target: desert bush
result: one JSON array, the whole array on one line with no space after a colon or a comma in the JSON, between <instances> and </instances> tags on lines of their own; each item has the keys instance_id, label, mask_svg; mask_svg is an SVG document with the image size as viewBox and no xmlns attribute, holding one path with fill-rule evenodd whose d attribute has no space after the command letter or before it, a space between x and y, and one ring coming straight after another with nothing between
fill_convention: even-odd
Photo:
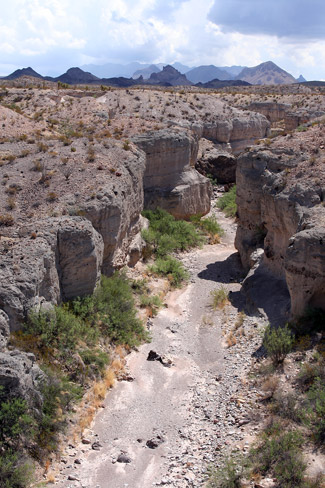
<instances>
[{"instance_id":1,"label":"desert bush","mask_svg":"<svg viewBox=\"0 0 325 488\"><path fill-rule=\"evenodd\" d=\"M150 315L153 316L157 315L158 311L162 306L162 301L158 295L154 295L142 294L140 297L140 307L145 308L146 308L150 311Z\"/></svg>"},{"instance_id":2,"label":"desert bush","mask_svg":"<svg viewBox=\"0 0 325 488\"><path fill-rule=\"evenodd\" d=\"M13 225L14 223L14 218L9 214L0 214L0 227L3 226L4 226L8 227Z\"/></svg>"},{"instance_id":3,"label":"desert bush","mask_svg":"<svg viewBox=\"0 0 325 488\"><path fill-rule=\"evenodd\" d=\"M32 477L33 469L32 464L23 460L22 459L21 453L16 453L12 451L8 450L1 453L0 460L0 486L3 488L26 488L31 485L33 476Z\"/></svg>"},{"instance_id":4,"label":"desert bush","mask_svg":"<svg viewBox=\"0 0 325 488\"><path fill-rule=\"evenodd\" d=\"M274 394L273 401L271 407L271 411L278 416L292 421L297 423L301 423L304 416L304 411L300 408L298 400L297 395L293 393L285 393L278 391Z\"/></svg>"},{"instance_id":5,"label":"desert bush","mask_svg":"<svg viewBox=\"0 0 325 488\"><path fill-rule=\"evenodd\" d=\"M221 197L218 199L217 203L217 207L221 209L228 217L235 217L236 215L237 210L236 199L236 186L233 186L232 188Z\"/></svg>"},{"instance_id":6,"label":"desert bush","mask_svg":"<svg viewBox=\"0 0 325 488\"><path fill-rule=\"evenodd\" d=\"M201 230L204 234L208 236L210 240L210 242L214 243L219 242L219 238L225 233L217 220L214 216L205 218L201 218L200 216L192 216L191 220L197 228Z\"/></svg>"},{"instance_id":7,"label":"desert bush","mask_svg":"<svg viewBox=\"0 0 325 488\"><path fill-rule=\"evenodd\" d=\"M48 452L54 451L58 448L59 435L65 428L67 424L67 418L66 413L74 402L81 399L82 393L82 388L74 383L70 382L68 378L57 371L52 371L49 367L45 368L46 378L43 382L41 390L43 400L42 409L37 420L37 431L34 437L36 444L33 449L33 455L39 459L46 457Z\"/></svg>"},{"instance_id":8,"label":"desert bush","mask_svg":"<svg viewBox=\"0 0 325 488\"><path fill-rule=\"evenodd\" d=\"M150 210L143 211L143 215L150 221L150 229L142 231L142 236L147 243L152 246L153 250L158 256L162 257L174 251L183 251L189 248L197 246L202 243L202 236L199 235L193 224L182 220L177 220L170 214L164 210L158 209L154 211Z\"/></svg>"},{"instance_id":9,"label":"desert bush","mask_svg":"<svg viewBox=\"0 0 325 488\"><path fill-rule=\"evenodd\" d=\"M37 342L37 349L42 350L50 348L58 350L62 357L68 357L76 348L78 341L82 339L89 340L93 334L96 338L97 330L94 328L89 329L86 323L74 314L65 306L56 306L53 310L47 311L31 312L24 327L25 334L34 337Z\"/></svg>"},{"instance_id":10,"label":"desert bush","mask_svg":"<svg viewBox=\"0 0 325 488\"><path fill-rule=\"evenodd\" d=\"M188 272L185 269L181 262L174 258L170 256L157 258L156 262L150 268L151 271L159 275L167 277L170 282L172 286L179 287L182 281L187 280L189 276Z\"/></svg>"},{"instance_id":11,"label":"desert bush","mask_svg":"<svg viewBox=\"0 0 325 488\"><path fill-rule=\"evenodd\" d=\"M140 342L148 339L147 334L140 321L137 317L132 291L131 284L124 272L115 272L113 276L109 278L102 276L101 285L96 291L94 295L94 308L100 320L100 328L103 334L107 336L114 342L118 344L126 344L132 347L139 344Z\"/></svg>"},{"instance_id":12,"label":"desert bush","mask_svg":"<svg viewBox=\"0 0 325 488\"><path fill-rule=\"evenodd\" d=\"M227 289L223 287L220 287L219 289L211 291L211 296L212 300L211 305L214 310L223 308L227 303L228 301L228 297L229 293Z\"/></svg>"},{"instance_id":13,"label":"desert bush","mask_svg":"<svg viewBox=\"0 0 325 488\"><path fill-rule=\"evenodd\" d=\"M22 437L27 435L33 424L33 419L28 414L28 407L26 401L21 398L11 397L8 398L7 392L4 391L3 387L0 387L0 447L4 447L8 448L17 447L20 442Z\"/></svg>"},{"instance_id":14,"label":"desert bush","mask_svg":"<svg viewBox=\"0 0 325 488\"><path fill-rule=\"evenodd\" d=\"M88 369L96 376L103 375L106 367L109 362L109 355L106 353L98 349L85 349L80 351L79 352L80 356Z\"/></svg>"},{"instance_id":15,"label":"desert bush","mask_svg":"<svg viewBox=\"0 0 325 488\"><path fill-rule=\"evenodd\" d=\"M255 473L259 473L263 476L270 475L277 477L278 486L282 488L296 488L302 485L306 466L303 461L301 449L303 442L303 437L298 431L284 432L281 431L281 425L276 425L272 432L264 432L260 443L251 450L250 454L253 464L253 469Z\"/></svg>"},{"instance_id":16,"label":"desert bush","mask_svg":"<svg viewBox=\"0 0 325 488\"><path fill-rule=\"evenodd\" d=\"M273 364L276 365L283 362L288 353L293 349L294 338L288 326L276 328L271 328L270 325L266 328L263 340L263 344L266 350L267 354L272 360Z\"/></svg>"},{"instance_id":17,"label":"desert bush","mask_svg":"<svg viewBox=\"0 0 325 488\"><path fill-rule=\"evenodd\" d=\"M209 477L208 488L242 488L242 481L248 472L249 462L248 458L243 458L245 457L237 455L233 455L226 458L220 468L210 470Z\"/></svg>"},{"instance_id":18,"label":"desert bush","mask_svg":"<svg viewBox=\"0 0 325 488\"><path fill-rule=\"evenodd\" d=\"M325 383L319 377L315 382L308 392L307 396L309 403L309 418L310 424L314 438L317 444L324 445L325 443Z\"/></svg>"}]
</instances>

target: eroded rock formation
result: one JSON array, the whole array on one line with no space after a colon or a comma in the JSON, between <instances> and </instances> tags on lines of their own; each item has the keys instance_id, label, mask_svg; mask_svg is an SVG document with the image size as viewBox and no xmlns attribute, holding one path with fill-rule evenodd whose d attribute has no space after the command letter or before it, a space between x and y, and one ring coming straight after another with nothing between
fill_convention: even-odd
<instances>
[{"instance_id":1,"label":"eroded rock formation","mask_svg":"<svg viewBox=\"0 0 325 488\"><path fill-rule=\"evenodd\" d=\"M275 277L285 280L291 297L291 312L293 316L300 316L308 305L325 308L325 209L322 204L325 193L323 158L324 146L319 151L318 146L322 133L322 127L316 127L305 133L297 133L292 137L276 139L269 150L255 148L243 154L238 158L237 175L237 197L239 221L235 244L240 253L243 264L247 271L254 263L254 251L258 248L264 248L261 265Z\"/></svg>"},{"instance_id":2,"label":"eroded rock formation","mask_svg":"<svg viewBox=\"0 0 325 488\"><path fill-rule=\"evenodd\" d=\"M145 208L154 208L158 206L170 212L177 218L188 219L191 215L198 214L204 215L210 211L211 187L210 182L193 168L197 157L198 145L197 139L186 130L167 129L148 133L133 138L133 142L146 153L146 167L144 175L144 196Z\"/></svg>"}]
</instances>

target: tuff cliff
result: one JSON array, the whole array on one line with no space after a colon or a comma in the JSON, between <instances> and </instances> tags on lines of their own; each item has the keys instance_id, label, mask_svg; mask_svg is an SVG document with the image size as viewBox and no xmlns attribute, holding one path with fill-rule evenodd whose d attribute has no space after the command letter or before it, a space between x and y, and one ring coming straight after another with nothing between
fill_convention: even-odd
<instances>
[{"instance_id":1,"label":"tuff cliff","mask_svg":"<svg viewBox=\"0 0 325 488\"><path fill-rule=\"evenodd\" d=\"M154 208L158 206L170 212L177 218L187 219L192 215L199 214L204 215L210 211L211 185L209 181L195 170L194 166L197 158L198 144L197 138L187 131L178 129L167 129L143 134L132 139L135 144L146 153L146 168L144 174L144 202L146 208Z\"/></svg>"},{"instance_id":2,"label":"tuff cliff","mask_svg":"<svg viewBox=\"0 0 325 488\"><path fill-rule=\"evenodd\" d=\"M325 189L323 126L318 125L302 133L297 133L274 140L268 148L260 148L256 146L239 157L237 167L237 185L238 227L235 244L240 254L243 265L248 270L256 264L254 251L259 248L263 249L260 266L277 278L284 280L290 294L292 316L300 316L308 305L325 309L325 209L323 205Z\"/></svg>"}]
</instances>

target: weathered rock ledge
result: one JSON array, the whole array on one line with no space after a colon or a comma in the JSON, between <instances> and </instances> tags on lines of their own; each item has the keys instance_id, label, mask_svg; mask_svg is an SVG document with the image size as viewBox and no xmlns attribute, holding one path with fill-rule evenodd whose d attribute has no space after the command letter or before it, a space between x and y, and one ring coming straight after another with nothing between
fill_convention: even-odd
<instances>
[{"instance_id":1,"label":"weathered rock ledge","mask_svg":"<svg viewBox=\"0 0 325 488\"><path fill-rule=\"evenodd\" d=\"M325 195L325 184L323 164L323 149L314 151L316 139L320 134L322 128L314 128L303 135L297 134L292 138L275 141L268 150L255 147L238 157L237 174L237 197L239 221L235 244L240 254L243 265L248 270L255 264L253 252L260 247L264 249L260 265L277 278L285 281L291 296L291 316L300 316L307 306L315 306L325 309L325 209L322 203Z\"/></svg>"}]
</instances>

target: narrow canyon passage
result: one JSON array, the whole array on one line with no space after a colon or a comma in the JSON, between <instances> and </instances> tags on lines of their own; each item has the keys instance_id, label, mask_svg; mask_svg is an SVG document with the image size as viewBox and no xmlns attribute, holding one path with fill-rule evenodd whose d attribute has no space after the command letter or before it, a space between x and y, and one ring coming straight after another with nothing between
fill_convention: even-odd
<instances>
[{"instance_id":1,"label":"narrow canyon passage","mask_svg":"<svg viewBox=\"0 0 325 488\"><path fill-rule=\"evenodd\" d=\"M167 297L167 305L153 321L151 343L141 346L138 352L132 352L127 359L128 370L134 381L121 381L107 396L104 409L99 412L91 429L85 434L90 440L100 442L100 450L93 450L89 445L67 448L67 461L60 474L59 488L81 486L87 488L148 488L154 485L166 485L178 487L203 486L207 478L207 466L218 459L219 453L231 441L244 442L244 435L239 426L244 407L232 404L229 399L240 391L242 377L249 368L254 340L250 348L241 350L240 340L236 348L226 348L222 330L235 322L240 304L239 282L241 270L238 257L233 246L235 227L231 220L218 213L218 220L226 231L220 244L207 246L184 254L182 260L191 275L190 283L181 290L171 291ZM222 286L228 289L234 298L224 310L212 311L210 292ZM170 368L158 361L147 361L148 353L152 350L172 361ZM119 462L121 453L127 462Z\"/></svg>"}]
</instances>

